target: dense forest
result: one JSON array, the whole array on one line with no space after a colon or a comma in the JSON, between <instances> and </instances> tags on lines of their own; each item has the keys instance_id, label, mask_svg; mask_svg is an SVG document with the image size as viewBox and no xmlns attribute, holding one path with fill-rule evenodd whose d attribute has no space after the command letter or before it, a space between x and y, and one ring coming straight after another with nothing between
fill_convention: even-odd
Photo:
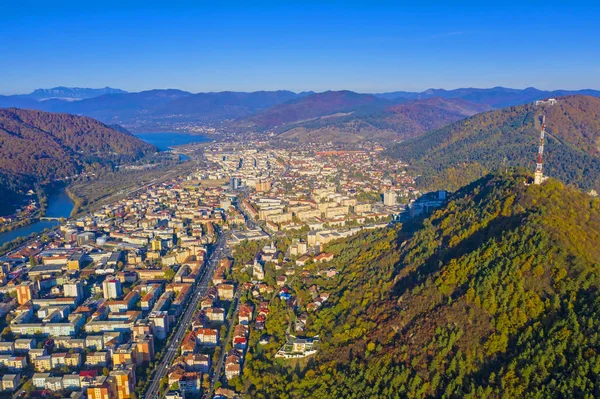
<instances>
[{"instance_id":1,"label":"dense forest","mask_svg":"<svg viewBox=\"0 0 600 399\"><path fill-rule=\"evenodd\" d=\"M598 266L600 262L600 201L552 179L539 186L525 184L528 176L510 171L502 175L488 175L454 193L445 207L424 220L360 235L353 238L330 244L325 248L336 256L329 266L339 270L336 278L328 281L299 278L291 286L300 299L310 285L316 283L332 294L324 307L309 317L308 335L320 334L322 342L318 353L307 361L273 359L271 347L262 347L252 340L242 378L234 383L251 398L433 398L499 398L598 397L600 393L600 306ZM276 337L282 334L285 312L275 299L266 331Z\"/></svg>"},{"instance_id":2,"label":"dense forest","mask_svg":"<svg viewBox=\"0 0 600 399\"><path fill-rule=\"evenodd\" d=\"M586 96L560 97L557 105L540 107L530 104L483 113L430 132L421 137L395 145L388 150L388 154L408 162L423 174L419 182L422 188L443 188L454 190L482 176L492 170L508 166L519 166L533 170L536 159L541 115L545 113L547 120L547 134L544 158L544 169L546 174L587 190L592 189L600 190L600 153L598 147L600 136L600 99Z\"/></svg>"},{"instance_id":3,"label":"dense forest","mask_svg":"<svg viewBox=\"0 0 600 399\"><path fill-rule=\"evenodd\" d=\"M144 142L127 132L116 130L90 118L64 114L58 114L12 108L0 110L0 179L3 202L10 202L14 197L16 192L33 188L34 183L46 183L56 179L64 178L96 167L134 160L142 156L157 151L154 147Z\"/></svg>"}]
</instances>

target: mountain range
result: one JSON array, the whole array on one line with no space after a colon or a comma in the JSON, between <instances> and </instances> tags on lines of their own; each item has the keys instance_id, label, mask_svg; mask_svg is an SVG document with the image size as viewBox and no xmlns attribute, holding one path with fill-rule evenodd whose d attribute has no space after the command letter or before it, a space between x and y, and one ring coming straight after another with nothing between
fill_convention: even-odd
<instances>
[{"instance_id":1,"label":"mountain range","mask_svg":"<svg viewBox=\"0 0 600 399\"><path fill-rule=\"evenodd\" d=\"M591 189L600 190L600 98L577 95L558 98L557 105L537 106L532 103L479 114L429 132L420 137L394 145L388 150L388 154L409 163L421 173L420 184L426 188L438 188L455 189L495 169L505 166L518 166L533 170L535 165L542 115L546 115L547 129L544 158L545 164L544 168L545 174L558 178L567 183L576 185L587 190Z\"/></svg>"},{"instance_id":2,"label":"mountain range","mask_svg":"<svg viewBox=\"0 0 600 399\"><path fill-rule=\"evenodd\" d=\"M396 101L421 99L437 97L444 98L458 98L480 104L486 104L494 108L501 108L510 106L523 104L546 98L571 95L586 95L600 97L600 91L591 89L575 90L555 90L551 91L541 90L531 87L523 89L516 89L501 87L496 87L492 88L460 88L452 90L438 89L429 89L422 92L394 92L375 94L378 97Z\"/></svg>"},{"instance_id":3,"label":"mountain range","mask_svg":"<svg viewBox=\"0 0 600 399\"><path fill-rule=\"evenodd\" d=\"M118 89L87 89L58 87L51 89L40 89L26 95L0 96L0 107L14 107L89 116L110 124L120 124L136 131L150 130L167 131L190 124L212 124L237 130L267 131L279 134L292 128L302 128L287 134L296 139L306 130L309 136L319 138L324 124L330 132L332 123L339 124L332 135L328 133L323 136L344 139L343 134L346 129L351 132L351 142L376 132L376 136L400 139L417 135L428 128L426 119L418 120L414 118L402 123L403 116L394 115L394 106L437 98L457 101L452 106L451 114L468 115L472 112L522 104L549 97L577 94L600 96L600 92L595 90L568 91L564 90L546 91L533 88L517 89L498 87L485 89L465 88L452 90L432 89L421 92L396 92L372 94L363 94L346 91L332 91L323 93L279 91L193 93L173 89L144 91L136 93L128 93ZM440 104L434 104L429 113L436 113ZM469 104L466 112L460 110L465 104ZM439 122L451 120L444 115ZM427 107L428 102L422 102L420 108ZM329 117L335 121L324 121Z\"/></svg>"}]
</instances>

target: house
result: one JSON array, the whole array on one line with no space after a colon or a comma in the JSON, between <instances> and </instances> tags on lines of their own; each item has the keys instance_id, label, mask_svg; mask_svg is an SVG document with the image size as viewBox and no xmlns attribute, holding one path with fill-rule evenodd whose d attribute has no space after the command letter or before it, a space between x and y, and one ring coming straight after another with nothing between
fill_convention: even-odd
<instances>
[{"instance_id":1,"label":"house","mask_svg":"<svg viewBox=\"0 0 600 399\"><path fill-rule=\"evenodd\" d=\"M67 353L67 354L65 358L65 365L69 367L76 368L82 367L81 366L81 354L77 352L73 353Z\"/></svg>"},{"instance_id":2,"label":"house","mask_svg":"<svg viewBox=\"0 0 600 399\"><path fill-rule=\"evenodd\" d=\"M279 276L277 279L277 286L282 287L286 285L287 281L287 278L284 274L283 276Z\"/></svg>"},{"instance_id":3,"label":"house","mask_svg":"<svg viewBox=\"0 0 600 399\"><path fill-rule=\"evenodd\" d=\"M193 393L197 393L201 392L202 386L202 373L198 372L186 372L183 376L179 381L179 389L187 394L189 392Z\"/></svg>"},{"instance_id":4,"label":"house","mask_svg":"<svg viewBox=\"0 0 600 399\"><path fill-rule=\"evenodd\" d=\"M225 283L217 285L218 294L220 299L228 301L233 299L235 290L233 285L229 284L223 284Z\"/></svg>"},{"instance_id":5,"label":"house","mask_svg":"<svg viewBox=\"0 0 600 399\"><path fill-rule=\"evenodd\" d=\"M30 350L34 349L36 344L36 340L31 338L30 339L24 338L23 339L19 339L15 340L14 347L15 353L27 354Z\"/></svg>"},{"instance_id":6,"label":"house","mask_svg":"<svg viewBox=\"0 0 600 399\"><path fill-rule=\"evenodd\" d=\"M214 305L215 302L213 298L208 297L204 297L202 301L201 302L201 309L205 309L210 308Z\"/></svg>"},{"instance_id":7,"label":"house","mask_svg":"<svg viewBox=\"0 0 600 399\"><path fill-rule=\"evenodd\" d=\"M196 336L197 335L193 332L189 332L182 340L181 345L181 354L183 355L192 354L195 352L197 343Z\"/></svg>"},{"instance_id":8,"label":"house","mask_svg":"<svg viewBox=\"0 0 600 399\"><path fill-rule=\"evenodd\" d=\"M287 359L292 358L301 358L309 356L315 354L317 351L315 347L320 340L318 336L307 338L298 338L290 335L287 342L283 346L276 354L275 357L282 357Z\"/></svg>"},{"instance_id":9,"label":"house","mask_svg":"<svg viewBox=\"0 0 600 399\"><path fill-rule=\"evenodd\" d=\"M315 264L316 263L328 262L334 259L334 254L332 253L321 253L314 257Z\"/></svg>"},{"instance_id":10,"label":"house","mask_svg":"<svg viewBox=\"0 0 600 399\"><path fill-rule=\"evenodd\" d=\"M216 308L210 308L205 310L205 313L209 320L220 323L224 322L225 318L225 312L223 308L218 308L214 307Z\"/></svg>"},{"instance_id":11,"label":"house","mask_svg":"<svg viewBox=\"0 0 600 399\"><path fill-rule=\"evenodd\" d=\"M237 324L239 325L236 325L233 332L233 336L234 338L239 337L247 337L248 335L248 328L246 325L242 324Z\"/></svg>"},{"instance_id":12,"label":"house","mask_svg":"<svg viewBox=\"0 0 600 399\"><path fill-rule=\"evenodd\" d=\"M296 265L299 266L304 266L305 264L309 262L310 258L308 255L301 255L296 261Z\"/></svg>"},{"instance_id":13,"label":"house","mask_svg":"<svg viewBox=\"0 0 600 399\"><path fill-rule=\"evenodd\" d=\"M234 337L233 340L233 347L237 350L242 352L246 350L247 344L247 338L245 337Z\"/></svg>"},{"instance_id":14,"label":"house","mask_svg":"<svg viewBox=\"0 0 600 399\"><path fill-rule=\"evenodd\" d=\"M239 356L232 354L226 357L225 366L225 370L226 378L229 380L235 377L240 375L241 369L241 361Z\"/></svg>"},{"instance_id":15,"label":"house","mask_svg":"<svg viewBox=\"0 0 600 399\"><path fill-rule=\"evenodd\" d=\"M59 368L65 366L66 366L66 359L67 355L66 351L61 353L54 353L50 355L52 363L52 368Z\"/></svg>"},{"instance_id":16,"label":"house","mask_svg":"<svg viewBox=\"0 0 600 399\"><path fill-rule=\"evenodd\" d=\"M218 330L214 329L204 328L200 328L195 330L196 338L199 344L202 345L213 346L218 344L219 339L218 334Z\"/></svg>"},{"instance_id":17,"label":"house","mask_svg":"<svg viewBox=\"0 0 600 399\"><path fill-rule=\"evenodd\" d=\"M253 307L251 304L247 303L242 305L241 304L238 315L239 321L242 324L248 325L252 320L253 316Z\"/></svg>"},{"instance_id":18,"label":"house","mask_svg":"<svg viewBox=\"0 0 600 399\"><path fill-rule=\"evenodd\" d=\"M209 355L203 354L190 354L185 356L181 359L185 364L186 371L194 371L198 372L207 373L210 371L211 363L211 359Z\"/></svg>"}]
</instances>

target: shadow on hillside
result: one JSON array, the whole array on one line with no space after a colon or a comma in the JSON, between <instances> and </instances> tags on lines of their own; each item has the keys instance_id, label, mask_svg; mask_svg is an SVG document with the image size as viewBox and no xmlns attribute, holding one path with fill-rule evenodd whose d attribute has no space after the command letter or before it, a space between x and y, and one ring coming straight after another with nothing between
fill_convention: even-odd
<instances>
[{"instance_id":1,"label":"shadow on hillside","mask_svg":"<svg viewBox=\"0 0 600 399\"><path fill-rule=\"evenodd\" d=\"M476 231L467 238L463 240L456 246L451 248L444 246L440 246L418 267L396 282L392 290L393 296L401 296L416 285L426 280L428 276L438 271L442 265L447 264L451 259L458 258L480 247L483 243L492 238L500 238L502 232L513 229L519 226L524 216L522 213L515 215L498 217L492 221L484 228ZM395 275L397 275L404 266L403 256L396 266Z\"/></svg>"}]
</instances>

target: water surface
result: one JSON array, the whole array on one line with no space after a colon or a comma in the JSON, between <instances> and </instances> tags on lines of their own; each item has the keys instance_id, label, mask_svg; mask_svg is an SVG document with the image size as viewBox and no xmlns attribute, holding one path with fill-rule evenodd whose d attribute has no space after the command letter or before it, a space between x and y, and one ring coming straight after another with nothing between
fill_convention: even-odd
<instances>
[{"instance_id":1,"label":"water surface","mask_svg":"<svg viewBox=\"0 0 600 399\"><path fill-rule=\"evenodd\" d=\"M146 142L155 146L162 151L170 150L173 147L194 143L201 143L211 141L211 139L201 135L185 133L135 133L134 135Z\"/></svg>"},{"instance_id":2,"label":"water surface","mask_svg":"<svg viewBox=\"0 0 600 399\"><path fill-rule=\"evenodd\" d=\"M51 192L48 196L48 204L46 212L46 216L59 218L62 217L68 218L75 205L67 194L65 188L64 188ZM26 237L33 233L39 233L47 228L51 228L58 225L60 222L53 220L41 220L32 224L25 226L0 234L0 245L20 237Z\"/></svg>"}]
</instances>

